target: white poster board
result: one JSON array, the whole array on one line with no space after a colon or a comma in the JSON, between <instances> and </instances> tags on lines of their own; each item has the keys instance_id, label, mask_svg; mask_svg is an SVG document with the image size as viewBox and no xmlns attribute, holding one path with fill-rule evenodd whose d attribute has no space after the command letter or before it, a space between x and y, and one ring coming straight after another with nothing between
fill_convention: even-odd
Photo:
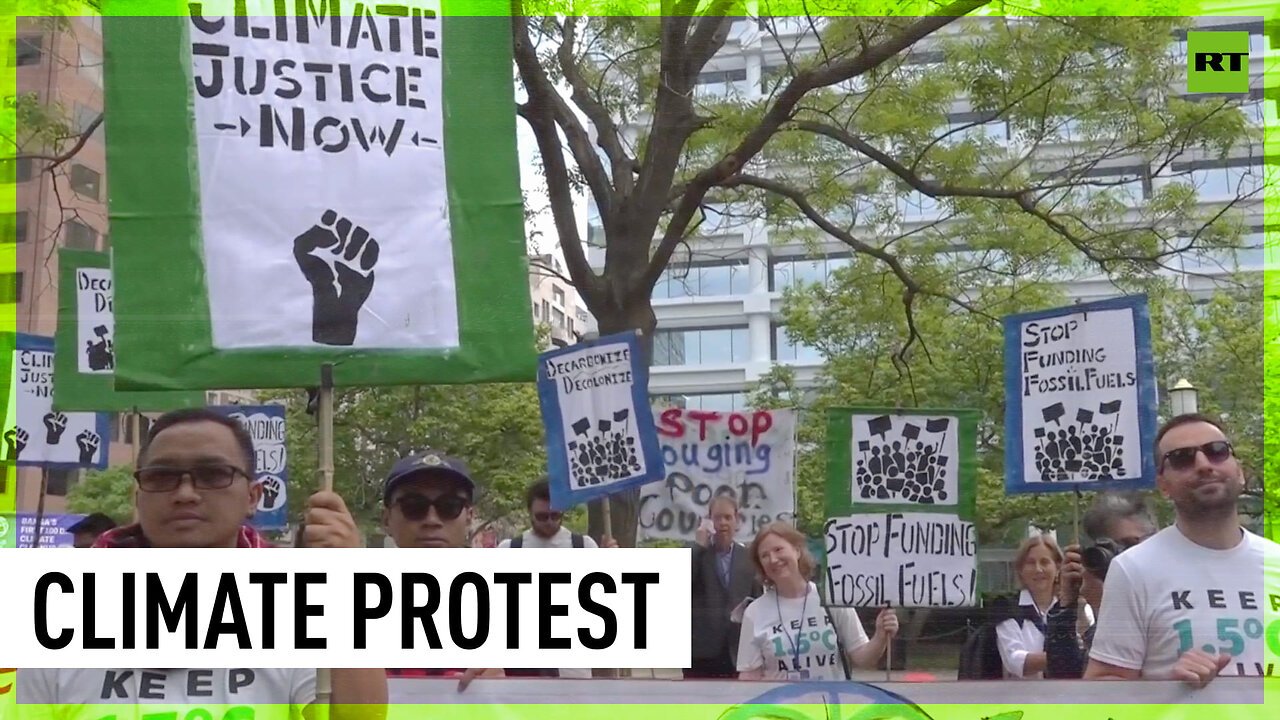
<instances>
[{"instance_id":1,"label":"white poster board","mask_svg":"<svg viewBox=\"0 0 1280 720\"><path fill-rule=\"evenodd\" d=\"M760 529L775 521L795 522L795 459L796 411L787 409L720 412L653 406L667 477L642 487L639 514L640 533L643 538L694 541L698 526L708 515L710 501L719 494L733 496L739 505L741 520L736 537L739 542L749 543Z\"/></svg>"},{"instance_id":2,"label":"white poster board","mask_svg":"<svg viewBox=\"0 0 1280 720\"><path fill-rule=\"evenodd\" d=\"M1086 490L1131 490L1154 486L1155 466L1150 450L1156 428L1156 396L1146 296L1136 296L1005 318L1006 430L1006 491L1010 493L1069 491L1084 484Z\"/></svg>"},{"instance_id":3,"label":"white poster board","mask_svg":"<svg viewBox=\"0 0 1280 720\"><path fill-rule=\"evenodd\" d=\"M78 366L81 373L111 375L115 367L114 340L114 314L112 304L112 274L109 268L80 267L75 272L77 330Z\"/></svg>"},{"instance_id":4,"label":"white poster board","mask_svg":"<svg viewBox=\"0 0 1280 720\"><path fill-rule=\"evenodd\" d=\"M442 104L441 54L447 51L437 0L416 4L411 17L372 11L339 18L300 18L300 23L276 23L274 3L250 0L247 18L233 18L236 2L207 2L189 18L204 252L214 347L226 349L318 345L395 349L450 348L460 343L446 180ZM247 212L244 197L273 197L271 213Z\"/></svg>"},{"instance_id":5,"label":"white poster board","mask_svg":"<svg viewBox=\"0 0 1280 720\"><path fill-rule=\"evenodd\" d=\"M959 418L943 416L925 418L911 415L852 415L853 476L850 485L851 503L878 504L957 505L960 496Z\"/></svg>"},{"instance_id":6,"label":"white poster board","mask_svg":"<svg viewBox=\"0 0 1280 720\"><path fill-rule=\"evenodd\" d=\"M952 515L937 513L889 513L861 514L829 519L826 528L826 551L828 598L831 605L864 607L956 607L976 605L976 530L974 524Z\"/></svg>"},{"instance_id":7,"label":"white poster board","mask_svg":"<svg viewBox=\"0 0 1280 720\"><path fill-rule=\"evenodd\" d=\"M105 414L85 412L62 412L52 410L54 375L53 341L49 338L19 335L13 357L16 393L16 424L5 432L6 456L21 465L76 467L106 467L109 443L108 426Z\"/></svg>"}]
</instances>

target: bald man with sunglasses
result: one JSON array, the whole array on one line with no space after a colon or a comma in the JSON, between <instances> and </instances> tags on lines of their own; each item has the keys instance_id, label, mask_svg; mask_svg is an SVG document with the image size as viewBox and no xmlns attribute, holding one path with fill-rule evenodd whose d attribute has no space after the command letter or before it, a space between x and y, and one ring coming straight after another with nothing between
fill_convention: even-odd
<instances>
[{"instance_id":1,"label":"bald man with sunglasses","mask_svg":"<svg viewBox=\"0 0 1280 720\"><path fill-rule=\"evenodd\" d=\"M1276 566L1279 546L1242 528L1236 505L1245 485L1243 472L1222 426L1208 416L1191 414L1174 417L1159 430L1155 443L1158 489L1176 508L1176 523L1115 558L1108 571L1086 678L1179 680L1200 688L1218 676L1260 677L1274 674L1275 657L1264 636L1270 598L1280 592Z\"/></svg>"},{"instance_id":2,"label":"bald man with sunglasses","mask_svg":"<svg viewBox=\"0 0 1280 720\"><path fill-rule=\"evenodd\" d=\"M385 530L399 548L467 548L471 524L473 520L476 485L464 462L435 451L429 450L407 456L395 462L384 483L384 501L383 522ZM459 691L464 690L476 676L503 676L502 669L388 669L389 677L459 677Z\"/></svg>"}]
</instances>

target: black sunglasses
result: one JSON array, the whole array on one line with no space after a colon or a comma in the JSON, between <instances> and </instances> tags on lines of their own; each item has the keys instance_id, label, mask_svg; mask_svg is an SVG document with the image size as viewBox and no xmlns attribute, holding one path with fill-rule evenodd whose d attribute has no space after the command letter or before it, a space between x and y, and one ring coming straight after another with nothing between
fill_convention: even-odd
<instances>
[{"instance_id":1,"label":"black sunglasses","mask_svg":"<svg viewBox=\"0 0 1280 720\"><path fill-rule=\"evenodd\" d=\"M1195 465L1197 454L1202 452L1211 463L1218 464L1224 462L1232 456L1233 450L1231 444L1225 441L1213 441L1202 445L1179 448L1169 451L1163 455L1161 464L1162 468L1166 462L1175 470L1187 470Z\"/></svg>"},{"instance_id":2,"label":"black sunglasses","mask_svg":"<svg viewBox=\"0 0 1280 720\"><path fill-rule=\"evenodd\" d=\"M392 502L390 507L398 507L406 519L416 522L426 518L431 508L435 508L441 520L450 521L459 517L465 508L470 505L470 501L457 495L447 494L439 496L433 499L417 494L409 494L400 497Z\"/></svg>"},{"instance_id":3,"label":"black sunglasses","mask_svg":"<svg viewBox=\"0 0 1280 720\"><path fill-rule=\"evenodd\" d=\"M190 476L195 490L220 490L229 487L238 476L243 476L251 482L255 479L239 468L231 465L217 464L210 464L191 467L155 466L141 468L134 473L140 491L156 493L174 491L180 486L184 477Z\"/></svg>"},{"instance_id":4,"label":"black sunglasses","mask_svg":"<svg viewBox=\"0 0 1280 720\"><path fill-rule=\"evenodd\" d=\"M539 512L533 514L534 519L539 522L546 522L555 520L557 521L562 519L564 513L556 512Z\"/></svg>"}]
</instances>

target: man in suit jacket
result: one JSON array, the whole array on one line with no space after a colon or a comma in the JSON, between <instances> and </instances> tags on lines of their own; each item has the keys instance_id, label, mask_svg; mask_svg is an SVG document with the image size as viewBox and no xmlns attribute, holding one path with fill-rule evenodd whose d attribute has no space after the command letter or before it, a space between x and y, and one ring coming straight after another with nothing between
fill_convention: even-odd
<instances>
[{"instance_id":1,"label":"man in suit jacket","mask_svg":"<svg viewBox=\"0 0 1280 720\"><path fill-rule=\"evenodd\" d=\"M736 659L741 625L730 618L731 613L745 598L758 596L763 592L747 548L734 540L740 521L737 500L728 496L716 496L708 507L709 519L714 529L714 536L704 528L699 529L692 555L692 667L684 670L684 678L736 678Z\"/></svg>"}]
</instances>

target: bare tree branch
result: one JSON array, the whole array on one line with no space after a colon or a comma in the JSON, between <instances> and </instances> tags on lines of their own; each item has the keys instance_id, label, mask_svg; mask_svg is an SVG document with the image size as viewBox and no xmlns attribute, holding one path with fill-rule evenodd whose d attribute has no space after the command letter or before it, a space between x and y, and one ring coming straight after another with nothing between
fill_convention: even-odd
<instances>
[{"instance_id":1,"label":"bare tree branch","mask_svg":"<svg viewBox=\"0 0 1280 720\"><path fill-rule=\"evenodd\" d=\"M908 327L908 338L895 359L905 365L912 345L919 340L927 356L928 352L915 325L913 310L914 299L920 295L938 298L994 322L998 319L961 298L921 285L896 256L880 248L867 244L832 223L811 204L803 193L776 180L740 173L718 184L723 187L752 186L788 198L812 222L829 235L841 241L857 252L874 258L885 264L904 287L903 300L905 316Z\"/></svg>"},{"instance_id":2,"label":"bare tree branch","mask_svg":"<svg viewBox=\"0 0 1280 720\"><path fill-rule=\"evenodd\" d=\"M104 120L103 114L99 113L97 117L79 134L77 141L70 149L57 155L50 156L46 155L21 153L16 155L15 159L45 160L51 164L44 170L51 171L56 167L68 161L78 154Z\"/></svg>"},{"instance_id":3,"label":"bare tree branch","mask_svg":"<svg viewBox=\"0 0 1280 720\"><path fill-rule=\"evenodd\" d=\"M599 279L591 269L583 249L574 211L572 190L555 120L554 104L559 97L540 65L528 34L528 19L522 16L520 0L513 0L512 20L515 58L529 97L529 102L517 108L518 114L526 120L534 134L542 158L548 189L548 197L561 248L570 273L576 280L574 284L590 308L598 296ZM596 203L604 200L602 212L608 207L608 187L603 187ZM592 152L587 161L599 167L599 158Z\"/></svg>"},{"instance_id":4,"label":"bare tree branch","mask_svg":"<svg viewBox=\"0 0 1280 720\"><path fill-rule=\"evenodd\" d=\"M562 40L557 50L557 56L560 68L572 91L571 99L585 114L596 130L597 144L605 153L611 163L613 186L619 195L626 197L632 193L634 159L629 156L622 147L618 129L607 109L598 101L583 77L574 54L578 17L570 17L565 20Z\"/></svg>"},{"instance_id":5,"label":"bare tree branch","mask_svg":"<svg viewBox=\"0 0 1280 720\"><path fill-rule=\"evenodd\" d=\"M910 25L897 35L867 49L855 57L832 65L820 66L797 74L777 97L758 125L745 135L739 144L716 163L700 172L684 188L684 192L669 221L668 228L652 257L642 280L646 287L651 287L666 265L694 212L709 188L732 176L757 155L783 124L791 118L797 105L810 90L835 84L870 71L925 37L986 4L989 0L957 0L933 15L925 16ZM663 205L670 187L669 180L662 188ZM664 93L659 92L659 112Z\"/></svg>"}]
</instances>

